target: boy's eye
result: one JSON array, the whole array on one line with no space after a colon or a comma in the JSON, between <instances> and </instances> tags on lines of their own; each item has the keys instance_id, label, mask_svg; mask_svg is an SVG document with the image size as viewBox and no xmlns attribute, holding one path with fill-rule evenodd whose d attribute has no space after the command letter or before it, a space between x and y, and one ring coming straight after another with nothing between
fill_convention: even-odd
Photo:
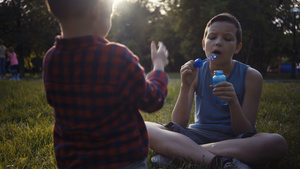
<instances>
[{"instance_id":1,"label":"boy's eye","mask_svg":"<svg viewBox=\"0 0 300 169\"><path fill-rule=\"evenodd\" d=\"M213 35L208 35L207 38L210 39L214 39L217 38Z\"/></svg>"},{"instance_id":2,"label":"boy's eye","mask_svg":"<svg viewBox=\"0 0 300 169\"><path fill-rule=\"evenodd\" d=\"M230 35L226 35L225 37L224 35L224 39L227 41L231 41L235 38Z\"/></svg>"},{"instance_id":3,"label":"boy's eye","mask_svg":"<svg viewBox=\"0 0 300 169\"><path fill-rule=\"evenodd\" d=\"M232 38L223 38L227 41L232 41Z\"/></svg>"}]
</instances>

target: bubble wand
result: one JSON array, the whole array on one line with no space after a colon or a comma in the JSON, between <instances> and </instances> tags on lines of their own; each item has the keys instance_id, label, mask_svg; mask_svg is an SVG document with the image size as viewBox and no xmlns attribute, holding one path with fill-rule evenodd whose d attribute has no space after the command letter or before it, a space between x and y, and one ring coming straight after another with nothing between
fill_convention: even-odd
<instances>
[{"instance_id":1,"label":"bubble wand","mask_svg":"<svg viewBox=\"0 0 300 169\"><path fill-rule=\"evenodd\" d=\"M194 61L194 67L198 67L198 68L202 67L204 62L216 59L217 57L217 55L215 54L210 55L208 58L207 58L203 60L202 60L199 58Z\"/></svg>"}]
</instances>

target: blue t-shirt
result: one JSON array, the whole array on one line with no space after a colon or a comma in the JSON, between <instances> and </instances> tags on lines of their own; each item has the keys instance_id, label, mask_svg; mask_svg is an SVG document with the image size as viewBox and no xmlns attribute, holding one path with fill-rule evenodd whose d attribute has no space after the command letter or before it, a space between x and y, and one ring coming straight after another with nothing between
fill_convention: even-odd
<instances>
[{"instance_id":1,"label":"blue t-shirt","mask_svg":"<svg viewBox=\"0 0 300 169\"><path fill-rule=\"evenodd\" d=\"M209 66L209 62L206 62L202 67L198 69L198 85L195 94L195 99L196 103L195 108L196 112L195 113L195 124L191 124L190 127L191 128L199 130L209 130L209 131L233 135L231 124L230 111L228 105L222 106L215 104L214 97L212 90L209 85L212 85L212 77L210 73ZM235 61L234 69L230 75L226 80L233 84L236 94L241 105L242 106L245 89L245 80L246 72L249 66L237 61Z\"/></svg>"}]
</instances>

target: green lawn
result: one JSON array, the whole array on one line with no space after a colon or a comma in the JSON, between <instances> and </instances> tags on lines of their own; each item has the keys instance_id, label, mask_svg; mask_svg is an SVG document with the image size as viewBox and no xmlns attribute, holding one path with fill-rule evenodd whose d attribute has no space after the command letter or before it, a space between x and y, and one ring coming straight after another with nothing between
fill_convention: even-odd
<instances>
[{"instance_id":1,"label":"green lawn","mask_svg":"<svg viewBox=\"0 0 300 169\"><path fill-rule=\"evenodd\" d=\"M0 85L0 169L9 168L56 168L55 159L52 143L52 133L54 121L52 109L47 103L45 97L42 80L39 78L27 78L19 82L15 81L1 80ZM286 139L289 147L289 151L287 155L275 168L281 168L296 169L300 168L299 159L300 161L300 81L290 82L268 81L264 83L263 90L257 123L258 132L274 132L283 135ZM165 106L158 113L152 114L143 113L145 120L163 123L168 123L171 119L171 112L176 101L179 90L180 82L178 74L170 74L169 91ZM156 153L150 150L149 161L151 156ZM193 119L189 120L192 124Z\"/></svg>"}]
</instances>

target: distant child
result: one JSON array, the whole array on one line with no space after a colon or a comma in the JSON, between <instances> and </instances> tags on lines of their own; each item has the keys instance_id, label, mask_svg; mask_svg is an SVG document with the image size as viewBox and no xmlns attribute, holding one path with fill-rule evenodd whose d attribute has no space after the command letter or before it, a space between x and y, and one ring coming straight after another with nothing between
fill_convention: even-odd
<instances>
[{"instance_id":1,"label":"distant child","mask_svg":"<svg viewBox=\"0 0 300 169\"><path fill-rule=\"evenodd\" d=\"M10 72L12 73L12 77L8 80L17 80L19 81L20 79L18 75L18 65L19 65L16 53L14 51L13 47L9 47L8 51L9 51L8 57L10 61Z\"/></svg>"},{"instance_id":2,"label":"distant child","mask_svg":"<svg viewBox=\"0 0 300 169\"><path fill-rule=\"evenodd\" d=\"M105 169L116 168L141 169L146 167L146 159L149 149L149 142L148 133L140 110L147 112L154 112L160 109L164 104L167 93L168 78L163 68L168 64L168 52L163 43L159 43L158 51L153 41L151 45L151 56L154 68L146 77L144 68L139 64L139 58L123 45L104 39L110 30L113 0L47 0L47 4L51 12L60 22L62 35L57 37L54 46L46 53L43 63L43 79L48 103L54 108L55 123L54 130L54 147L58 168L101 168Z\"/></svg>"},{"instance_id":3,"label":"distant child","mask_svg":"<svg viewBox=\"0 0 300 169\"><path fill-rule=\"evenodd\" d=\"M5 64L6 63L5 60L6 62L5 56L6 52L6 48L3 44L3 42L0 38L0 79L6 79L6 75Z\"/></svg>"}]
</instances>

